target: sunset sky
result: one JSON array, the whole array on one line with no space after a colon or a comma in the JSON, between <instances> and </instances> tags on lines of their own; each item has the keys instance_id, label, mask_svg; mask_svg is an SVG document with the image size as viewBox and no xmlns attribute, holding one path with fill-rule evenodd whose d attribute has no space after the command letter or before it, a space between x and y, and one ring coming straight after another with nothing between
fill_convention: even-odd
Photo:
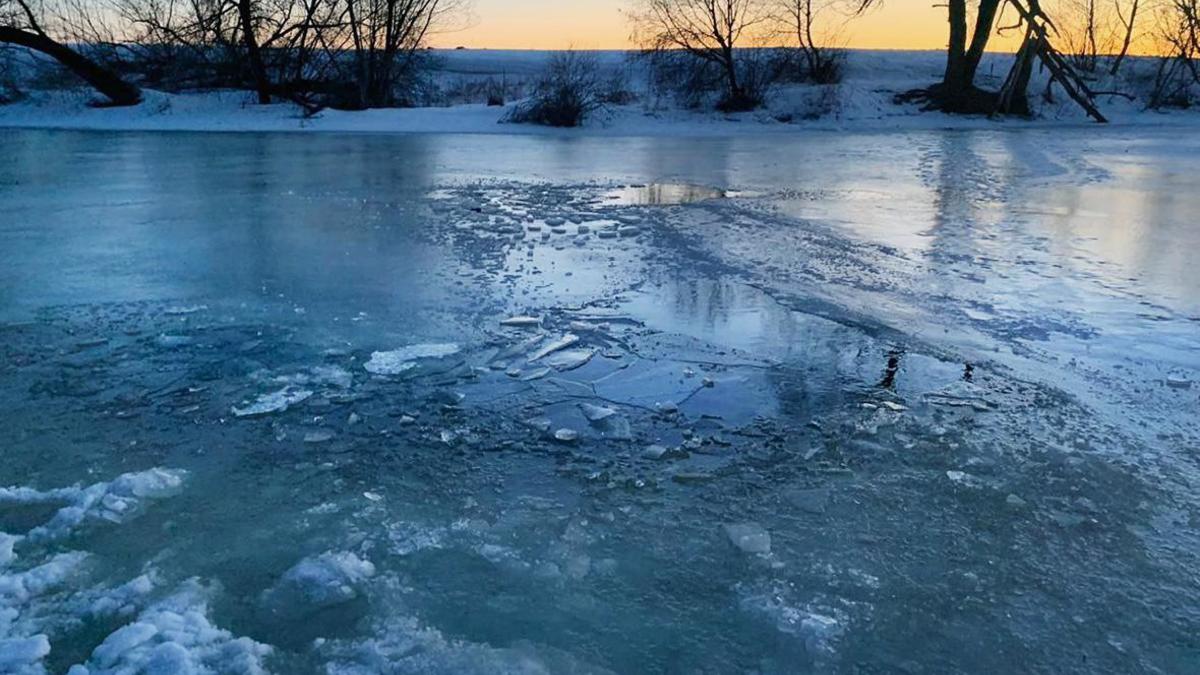
<instances>
[{"instance_id":1,"label":"sunset sky","mask_svg":"<svg viewBox=\"0 0 1200 675\"><path fill-rule=\"evenodd\" d=\"M450 47L461 45L474 48L557 49L573 47L580 49L617 49L630 47L629 24L622 11L631 6L629 0L474 0L473 20L467 29L435 36L432 41L435 46ZM944 7L934 7L935 0L885 0L880 7L849 23L844 30L846 46L865 48L922 49L942 49L946 41L947 25Z\"/></svg>"}]
</instances>

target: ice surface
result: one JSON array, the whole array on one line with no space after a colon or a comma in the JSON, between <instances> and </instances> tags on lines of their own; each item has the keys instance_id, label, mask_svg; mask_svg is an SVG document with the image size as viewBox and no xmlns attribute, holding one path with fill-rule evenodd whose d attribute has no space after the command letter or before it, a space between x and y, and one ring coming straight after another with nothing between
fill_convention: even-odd
<instances>
[{"instance_id":1,"label":"ice surface","mask_svg":"<svg viewBox=\"0 0 1200 675\"><path fill-rule=\"evenodd\" d=\"M258 644L244 662L272 672L584 671L590 663L619 672L830 672L897 668L1002 671L1016 661L1047 672L1108 672L1172 671L1195 655L1196 614L1177 598L1197 592L1193 518L1195 346L1194 196L1195 140L1137 129L1017 131L735 136L719 139L446 137L96 134L1 132L0 229L6 240L0 299L0 397L9 430L0 453L0 585L0 636L35 669L139 667L157 658L172 667L236 673L237 635ZM754 190L758 195L667 206L615 204L603 197L618 185L665 181ZM194 607L232 660L205 653L194 629L168 640L152 609L193 576L210 589ZM393 379L363 369L373 350L452 335L460 351ZM290 386L314 393L285 413L230 421L230 405ZM109 479L157 464L188 471L181 499L151 503L171 482ZM580 367L553 373L554 356L596 350ZM637 238L602 240L592 234L624 225L642 229ZM580 341L525 364L536 351L569 333ZM527 330L497 324L519 314L542 319ZM209 309L179 316L165 310L203 303ZM1193 388L1169 387L1171 374L1185 374ZM591 230L577 248L574 222ZM222 199L195 199L197 185ZM99 225L78 228L81 211Z\"/></svg>"}]
</instances>

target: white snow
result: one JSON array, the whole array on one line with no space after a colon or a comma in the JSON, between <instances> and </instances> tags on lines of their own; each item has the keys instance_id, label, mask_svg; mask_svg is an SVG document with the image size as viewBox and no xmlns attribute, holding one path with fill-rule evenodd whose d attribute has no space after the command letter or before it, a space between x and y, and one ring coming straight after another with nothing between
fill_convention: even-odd
<instances>
[{"instance_id":1,"label":"white snow","mask_svg":"<svg viewBox=\"0 0 1200 675\"><path fill-rule=\"evenodd\" d=\"M65 128L119 130L275 131L580 135L726 136L753 133L792 133L801 129L889 129L993 127L998 124L1029 126L1089 123L1081 111L1061 93L1052 104L1033 94L1034 120L992 120L921 111L919 105L897 105L892 101L895 94L937 82L943 72L944 54L934 51L886 51L850 50L845 81L838 85L778 85L769 92L765 108L754 112L728 115L709 110L686 110L667 98L645 90L645 74L635 67L630 71L630 88L639 93L639 100L629 105L610 107L580 128L566 130L501 122L514 104L492 108L476 101L438 107L349 111L325 110L310 118L293 104L254 105L250 92L228 91L176 94L147 90L142 104L126 108L98 108L87 105L96 95L87 90L37 91L21 102L0 106L0 127ZM534 78L549 58L549 52L468 50L437 53L443 63L432 79L446 90L464 78L504 77L512 81ZM1114 96L1100 96L1100 107L1114 124L1200 125L1200 115L1186 111L1164 112L1146 111L1143 103ZM1134 58L1127 62L1128 74L1119 82L1094 82L1096 90L1135 90L1153 77L1154 60ZM987 53L980 69L980 85L997 89L1006 74L1013 55ZM625 52L599 52L599 60L606 71L626 70ZM1030 92L1044 90L1045 73L1036 73Z\"/></svg>"}]
</instances>

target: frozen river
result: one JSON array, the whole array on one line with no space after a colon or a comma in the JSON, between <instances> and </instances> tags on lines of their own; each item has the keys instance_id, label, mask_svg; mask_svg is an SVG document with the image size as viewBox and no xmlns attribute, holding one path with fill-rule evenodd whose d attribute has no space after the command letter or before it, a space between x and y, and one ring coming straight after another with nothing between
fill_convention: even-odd
<instances>
[{"instance_id":1,"label":"frozen river","mask_svg":"<svg viewBox=\"0 0 1200 675\"><path fill-rule=\"evenodd\" d=\"M0 131L0 672L394 673L1193 672L1200 670L1200 238L1200 138L1164 132L1092 128L682 139Z\"/></svg>"}]
</instances>

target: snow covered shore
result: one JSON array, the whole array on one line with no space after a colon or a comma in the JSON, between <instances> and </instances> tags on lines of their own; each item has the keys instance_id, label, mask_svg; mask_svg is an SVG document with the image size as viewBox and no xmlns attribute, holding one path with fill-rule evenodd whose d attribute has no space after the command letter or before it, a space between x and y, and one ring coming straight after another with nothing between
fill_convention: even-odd
<instances>
[{"instance_id":1,"label":"snow covered shore","mask_svg":"<svg viewBox=\"0 0 1200 675\"><path fill-rule=\"evenodd\" d=\"M763 109L750 113L727 115L707 110L687 110L647 89L623 52L599 52L597 58L602 68L625 71L639 99L629 105L608 107L579 129L563 130L503 122L511 106L490 107L471 100L469 83L500 77L511 84L536 77L550 52L464 50L439 53L433 80L453 104L444 106L350 112L327 110L310 117L293 104L254 105L250 93L237 91L173 94L147 90L143 104L130 108L95 108L88 105L95 95L85 90L32 92L25 100L0 107L0 127L115 130L372 132L377 133L481 133L486 134L719 136L767 133L792 133L804 129L898 130L940 128L994 128L998 125L1011 126L1086 125L1091 122L1061 94L1053 103L1034 95L1035 118L1030 120L991 120L980 117L951 116L893 102L894 94L937 81L943 64L940 52L851 51L845 81L834 86L784 85L773 88ZM1158 112L1146 110L1142 103L1115 96L1100 96L1099 103L1114 125L1200 126L1200 115L1190 111ZM994 87L1007 71L1010 54L990 54L980 71L983 85ZM1148 60L1131 63L1134 82L1138 71L1154 64ZM1032 91L1042 91L1045 85L1035 82Z\"/></svg>"}]
</instances>

